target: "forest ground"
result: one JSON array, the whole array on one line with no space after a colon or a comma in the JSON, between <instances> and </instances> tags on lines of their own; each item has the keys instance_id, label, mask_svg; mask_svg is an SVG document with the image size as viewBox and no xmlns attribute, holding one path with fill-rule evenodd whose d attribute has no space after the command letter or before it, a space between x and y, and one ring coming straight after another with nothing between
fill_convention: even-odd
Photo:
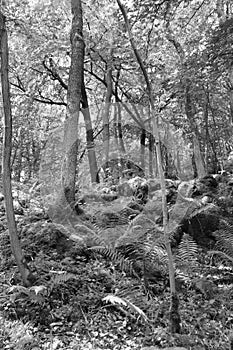
<instances>
[{"instance_id":1,"label":"forest ground","mask_svg":"<svg viewBox=\"0 0 233 350\"><path fill-rule=\"evenodd\" d=\"M0 210L1 215L0 290L0 349L35 350L55 350L144 349L152 349L181 346L187 349L199 349L224 350L229 348L229 337L233 327L233 279L232 264L214 263L204 250L200 249L198 263L195 269L189 271L189 280L178 286L180 304L181 326L181 334L171 335L169 329L169 305L170 299L168 279L152 278L147 286L143 278L124 269L110 257L88 249L81 248L79 244L67 240L52 223L44 211L38 198L16 211L17 225L25 257L33 275L33 285L30 289L23 287L11 252L3 201ZM198 279L198 283L189 283Z\"/></svg>"}]
</instances>

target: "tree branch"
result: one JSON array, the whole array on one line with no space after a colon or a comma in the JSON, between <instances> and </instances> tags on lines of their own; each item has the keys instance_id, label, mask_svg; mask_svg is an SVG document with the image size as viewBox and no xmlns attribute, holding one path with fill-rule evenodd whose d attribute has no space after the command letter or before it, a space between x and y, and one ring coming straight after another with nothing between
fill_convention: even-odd
<instances>
[{"instance_id":1,"label":"tree branch","mask_svg":"<svg viewBox=\"0 0 233 350\"><path fill-rule=\"evenodd\" d=\"M52 58L49 58L49 67L46 63L46 57L45 57L42 63L44 67L48 72L52 80L58 81L62 87L66 90L68 90L68 85L66 84L58 73L56 67L55 69L55 64Z\"/></svg>"},{"instance_id":2,"label":"tree branch","mask_svg":"<svg viewBox=\"0 0 233 350\"><path fill-rule=\"evenodd\" d=\"M45 104L54 105L66 106L67 104L64 102L57 101L53 101L53 100L43 96L42 95L39 91L39 93L42 99L39 98L31 95L27 93L26 94L26 90L20 83L19 85L12 82L10 84L18 89L23 92L25 96L31 98L35 101Z\"/></svg>"}]
</instances>

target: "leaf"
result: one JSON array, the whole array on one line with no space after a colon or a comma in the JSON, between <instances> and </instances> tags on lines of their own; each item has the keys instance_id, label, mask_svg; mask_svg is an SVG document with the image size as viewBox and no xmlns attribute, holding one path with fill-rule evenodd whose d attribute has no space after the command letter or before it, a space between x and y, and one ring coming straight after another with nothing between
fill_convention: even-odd
<instances>
[{"instance_id":1,"label":"leaf","mask_svg":"<svg viewBox=\"0 0 233 350\"><path fill-rule=\"evenodd\" d=\"M119 305L121 304L125 306L127 306L127 305L126 301L119 297L114 295L108 295L102 299L103 301L108 302L109 302L114 305L119 304Z\"/></svg>"},{"instance_id":2,"label":"leaf","mask_svg":"<svg viewBox=\"0 0 233 350\"><path fill-rule=\"evenodd\" d=\"M138 314L138 315L144 319L144 321L148 322L148 318L144 312L138 307L128 300L126 299L121 298L117 296L113 295L110 294L103 298L102 300L106 302L109 302L114 305L119 304L117 305L122 305L129 308L134 312Z\"/></svg>"},{"instance_id":3,"label":"leaf","mask_svg":"<svg viewBox=\"0 0 233 350\"><path fill-rule=\"evenodd\" d=\"M43 292L47 290L46 286L42 285L38 286L34 286L30 287L30 291L34 291L37 296L39 293L43 294Z\"/></svg>"},{"instance_id":4,"label":"leaf","mask_svg":"<svg viewBox=\"0 0 233 350\"><path fill-rule=\"evenodd\" d=\"M17 292L19 293L23 293L27 295L31 294L30 293L29 289L26 288L26 287L19 285L15 285L11 287L10 287L8 291L9 291L9 293Z\"/></svg>"}]
</instances>

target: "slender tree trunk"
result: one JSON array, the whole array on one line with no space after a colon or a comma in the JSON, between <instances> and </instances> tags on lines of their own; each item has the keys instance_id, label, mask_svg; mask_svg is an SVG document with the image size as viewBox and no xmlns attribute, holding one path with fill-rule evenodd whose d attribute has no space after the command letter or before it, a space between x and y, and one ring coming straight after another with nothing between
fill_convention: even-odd
<instances>
[{"instance_id":1,"label":"slender tree trunk","mask_svg":"<svg viewBox=\"0 0 233 350\"><path fill-rule=\"evenodd\" d=\"M84 119L86 130L86 136L87 152L88 158L91 177L91 182L94 183L99 183L98 169L96 156L95 149L95 144L94 140L92 124L90 112L86 90L84 81L84 77L83 79L82 86L82 113L84 117Z\"/></svg>"},{"instance_id":2,"label":"slender tree trunk","mask_svg":"<svg viewBox=\"0 0 233 350\"><path fill-rule=\"evenodd\" d=\"M103 116L103 135L104 153L104 160L106 163L109 159L110 143L110 130L109 121L110 107L112 95L112 68L111 66L107 68L106 78L107 88L106 94L105 101ZM112 51L111 49L110 56L112 56Z\"/></svg>"},{"instance_id":3,"label":"slender tree trunk","mask_svg":"<svg viewBox=\"0 0 233 350\"><path fill-rule=\"evenodd\" d=\"M122 123L122 112L120 103L117 104L118 114L117 129L118 133L119 145L120 153L125 154L126 152L123 138Z\"/></svg>"},{"instance_id":4,"label":"slender tree trunk","mask_svg":"<svg viewBox=\"0 0 233 350\"><path fill-rule=\"evenodd\" d=\"M153 168L153 164L154 148L154 137L150 132L149 137L149 142L148 146L149 156L148 154L149 162L149 177L151 177L152 178L154 173Z\"/></svg>"},{"instance_id":5,"label":"slender tree trunk","mask_svg":"<svg viewBox=\"0 0 233 350\"><path fill-rule=\"evenodd\" d=\"M175 158L176 160L175 164L176 166L178 176L181 180L182 176L181 165L180 157L179 148L176 152Z\"/></svg>"},{"instance_id":6,"label":"slender tree trunk","mask_svg":"<svg viewBox=\"0 0 233 350\"><path fill-rule=\"evenodd\" d=\"M209 150L210 142L209 128L209 124L208 103L208 98L206 98L204 106L204 113L205 131L205 162L206 172L208 175L209 169L209 162L210 148ZM207 91L206 93L208 93Z\"/></svg>"},{"instance_id":7,"label":"slender tree trunk","mask_svg":"<svg viewBox=\"0 0 233 350\"><path fill-rule=\"evenodd\" d=\"M5 23L5 18L0 11L0 41L1 63L1 77L2 93L4 116L4 124L3 147L3 158L2 162L3 176L3 188L4 194L7 220L12 252L14 256L22 278L24 286L30 286L31 284L30 279L31 275L22 253L20 242L18 237L13 205L10 164L12 148L12 112L10 98L10 92L8 72L8 48L7 35Z\"/></svg>"},{"instance_id":8,"label":"slender tree trunk","mask_svg":"<svg viewBox=\"0 0 233 350\"><path fill-rule=\"evenodd\" d=\"M122 13L124 19L130 42L134 54L142 72L147 88L147 92L150 104L151 112L153 123L153 131L155 140L155 144L157 156L157 161L160 179L162 195L163 224L164 231L165 243L167 251L168 259L169 277L170 283L171 295L170 314L169 312L170 319L171 333L180 333L180 318L178 310L179 302L178 297L176 292L175 281L175 272L172 253L170 241L170 235L168 229L168 212L166 198L166 194L165 179L163 171L162 162L160 143L158 119L158 115L155 110L152 89L146 69L144 65L141 57L136 47L128 19L125 9L120 0L116 0Z\"/></svg>"},{"instance_id":9,"label":"slender tree trunk","mask_svg":"<svg viewBox=\"0 0 233 350\"><path fill-rule=\"evenodd\" d=\"M113 130L115 143L116 151L117 149L117 154L120 155L119 143L118 136L118 131L117 127L118 121L118 104L117 101L114 105L114 113Z\"/></svg>"},{"instance_id":10,"label":"slender tree trunk","mask_svg":"<svg viewBox=\"0 0 233 350\"><path fill-rule=\"evenodd\" d=\"M17 153L17 165L16 165L17 167L15 171L15 177L16 181L20 182L22 169L22 153L21 146L20 146Z\"/></svg>"},{"instance_id":11,"label":"slender tree trunk","mask_svg":"<svg viewBox=\"0 0 233 350\"><path fill-rule=\"evenodd\" d=\"M184 81L185 87L185 107L186 115L189 121L193 136L193 143L194 149L193 147L194 155L194 160L196 164L197 174L200 178L205 176L206 174L206 170L200 144L199 138L199 134L197 126L195 122L195 115L193 111L193 107L191 99L190 88L190 83L189 79L185 78L187 79Z\"/></svg>"},{"instance_id":12,"label":"slender tree trunk","mask_svg":"<svg viewBox=\"0 0 233 350\"><path fill-rule=\"evenodd\" d=\"M167 39L172 43L178 54L180 58L181 64L186 71L187 71L185 76L182 82L184 87L185 93L185 110L187 118L188 119L193 136L193 142L195 146L194 153L194 161L196 162L196 166L198 173L198 177L202 177L206 175L204 160L202 155L201 150L199 139L199 134L197 126L195 122L195 115L191 97L191 84L186 66L185 58L185 54L183 48L179 42L175 37L170 29L169 22L167 22Z\"/></svg>"},{"instance_id":13,"label":"slender tree trunk","mask_svg":"<svg viewBox=\"0 0 233 350\"><path fill-rule=\"evenodd\" d=\"M230 123L232 126L233 122L233 66L231 66L230 68L229 66L228 73L228 82L229 80L228 87L229 104L230 106Z\"/></svg>"},{"instance_id":14,"label":"slender tree trunk","mask_svg":"<svg viewBox=\"0 0 233 350\"><path fill-rule=\"evenodd\" d=\"M146 131L145 129L141 129L140 138L140 165L144 172L145 172L145 149L146 135Z\"/></svg>"},{"instance_id":15,"label":"slender tree trunk","mask_svg":"<svg viewBox=\"0 0 233 350\"><path fill-rule=\"evenodd\" d=\"M75 186L77 162L78 140L78 129L81 94L81 90L83 75L84 53L83 27L82 6L82 0L71 0L72 18L72 23L70 39L71 39L71 63L69 71L69 75L67 97L67 106L66 119L64 133L64 153L65 151L62 173L62 181L65 199L72 206L75 201Z\"/></svg>"}]
</instances>

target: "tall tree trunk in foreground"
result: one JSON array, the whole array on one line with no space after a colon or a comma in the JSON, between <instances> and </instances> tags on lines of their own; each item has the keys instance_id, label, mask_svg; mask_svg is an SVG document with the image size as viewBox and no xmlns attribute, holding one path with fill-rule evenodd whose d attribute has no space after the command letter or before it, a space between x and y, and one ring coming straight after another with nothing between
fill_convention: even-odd
<instances>
[{"instance_id":1,"label":"tall tree trunk in foreground","mask_svg":"<svg viewBox=\"0 0 233 350\"><path fill-rule=\"evenodd\" d=\"M1 64L1 78L2 94L4 117L3 153L2 167L3 171L3 188L5 200L6 213L11 246L12 252L14 256L22 278L24 286L30 286L30 272L23 256L18 236L17 231L13 206L10 162L11 158L12 146L12 114L10 98L10 93L8 71L8 50L7 33L5 23L5 18L0 11L0 42Z\"/></svg>"},{"instance_id":2,"label":"tall tree trunk in foreground","mask_svg":"<svg viewBox=\"0 0 233 350\"><path fill-rule=\"evenodd\" d=\"M176 292L175 281L175 272L172 253L168 228L168 214L166 198L166 194L165 179L163 171L159 132L158 123L158 114L156 114L152 90L151 84L145 67L141 57L136 47L128 19L125 9L120 0L116 0L118 4L123 16L128 34L131 46L135 55L137 61L140 67L144 77L146 83L147 89L153 121L153 130L155 141L158 169L159 171L162 196L163 224L164 230L165 243L167 251L168 259L169 276L170 284L171 295L170 314L170 324L172 333L180 333L180 318L178 309L179 305L178 297Z\"/></svg>"},{"instance_id":3,"label":"tall tree trunk in foreground","mask_svg":"<svg viewBox=\"0 0 233 350\"><path fill-rule=\"evenodd\" d=\"M91 177L91 182L94 183L99 182L97 162L95 148L95 143L94 139L93 132L91 117L90 112L87 95L84 81L84 77L83 76L82 89L82 113L84 117L84 119L86 130L86 138L87 152L88 158Z\"/></svg>"},{"instance_id":4,"label":"tall tree trunk in foreground","mask_svg":"<svg viewBox=\"0 0 233 350\"><path fill-rule=\"evenodd\" d=\"M70 37L71 43L71 63L69 71L68 89L67 96L67 108L64 135L64 150L65 154L64 158L62 174L62 178L64 194L66 200L71 206L75 201L75 186L77 162L78 140L78 129L80 106L82 79L83 75L84 53L83 26L82 9L82 0L71 0L72 20L72 24Z\"/></svg>"}]
</instances>

